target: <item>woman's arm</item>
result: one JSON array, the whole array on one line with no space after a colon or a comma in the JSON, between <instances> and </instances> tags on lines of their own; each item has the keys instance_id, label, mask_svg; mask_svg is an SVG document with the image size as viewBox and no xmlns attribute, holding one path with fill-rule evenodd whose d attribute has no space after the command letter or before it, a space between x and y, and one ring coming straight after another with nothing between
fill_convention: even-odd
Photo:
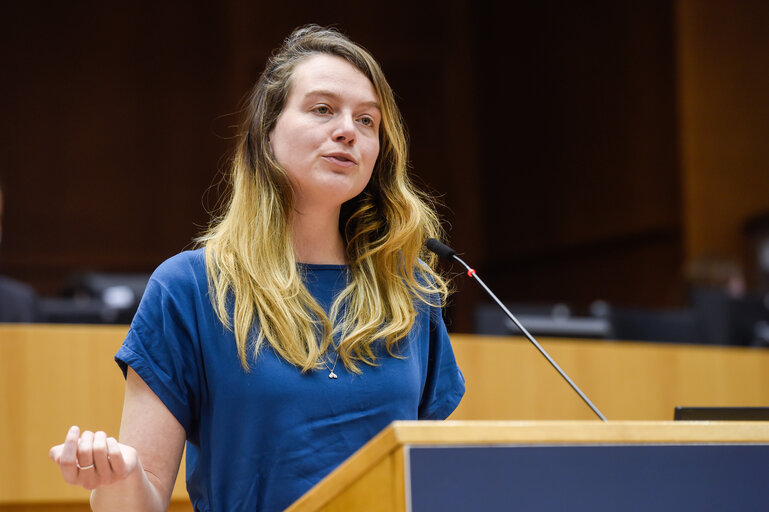
<instances>
[{"instance_id":1,"label":"woman's arm","mask_svg":"<svg viewBox=\"0 0 769 512\"><path fill-rule=\"evenodd\" d=\"M92 433L88 431L81 434L76 426L70 429L64 444L51 448L51 458L59 464L65 481L93 490L91 497L91 506L94 511L160 511L167 510L184 448L185 434L184 429L157 396L130 367L127 372L125 399L120 431L120 443L101 432Z\"/></svg>"}]
</instances>

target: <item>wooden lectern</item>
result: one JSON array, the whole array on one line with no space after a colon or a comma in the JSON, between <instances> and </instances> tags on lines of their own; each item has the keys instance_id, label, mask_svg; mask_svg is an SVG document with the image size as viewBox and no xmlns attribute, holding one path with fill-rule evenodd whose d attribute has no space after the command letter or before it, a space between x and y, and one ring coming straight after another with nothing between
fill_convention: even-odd
<instances>
[{"instance_id":1,"label":"wooden lectern","mask_svg":"<svg viewBox=\"0 0 769 512\"><path fill-rule=\"evenodd\" d=\"M569 421L519 422L450 421L446 422L394 422L289 508L289 512L323 511L414 512L541 510L624 510L769 510L769 422L628 422Z\"/></svg>"}]
</instances>

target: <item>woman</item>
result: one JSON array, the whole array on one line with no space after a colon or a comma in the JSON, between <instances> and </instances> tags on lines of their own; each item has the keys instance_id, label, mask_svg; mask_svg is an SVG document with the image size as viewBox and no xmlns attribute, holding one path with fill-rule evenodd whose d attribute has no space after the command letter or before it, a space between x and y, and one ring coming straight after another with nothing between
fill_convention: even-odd
<instances>
[{"instance_id":1,"label":"woman","mask_svg":"<svg viewBox=\"0 0 769 512\"><path fill-rule=\"evenodd\" d=\"M390 89L377 63L365 50L334 30L310 26L295 31L272 57L250 96L248 114L232 165L232 193L224 215L215 220L196 251L184 252L164 262L154 273L128 335L116 359L126 375L126 393L119 443L102 432L82 432L73 426L64 443L50 450L67 482L91 489L93 510L166 510L186 439L188 491L196 511L283 510L394 419L445 419L459 403L465 389L438 308L446 294L446 284L433 269L434 259L421 248L426 239L440 234L436 214L408 180L404 128Z\"/></svg>"}]
</instances>

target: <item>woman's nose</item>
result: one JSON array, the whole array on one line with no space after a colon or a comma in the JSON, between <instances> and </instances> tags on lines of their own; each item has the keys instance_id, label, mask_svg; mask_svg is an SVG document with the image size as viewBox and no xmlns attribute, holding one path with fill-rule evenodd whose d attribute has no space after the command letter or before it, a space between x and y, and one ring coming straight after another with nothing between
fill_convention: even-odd
<instances>
[{"instance_id":1,"label":"woman's nose","mask_svg":"<svg viewBox=\"0 0 769 512\"><path fill-rule=\"evenodd\" d=\"M338 142L353 143L355 139L355 128L354 121L350 115L341 115L338 119L331 137Z\"/></svg>"}]
</instances>

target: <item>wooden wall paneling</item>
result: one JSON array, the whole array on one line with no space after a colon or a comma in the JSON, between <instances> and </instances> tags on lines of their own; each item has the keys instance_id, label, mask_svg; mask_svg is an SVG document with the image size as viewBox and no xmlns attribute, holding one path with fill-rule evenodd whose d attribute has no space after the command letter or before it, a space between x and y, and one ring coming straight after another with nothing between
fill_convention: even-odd
<instances>
[{"instance_id":1,"label":"wooden wall paneling","mask_svg":"<svg viewBox=\"0 0 769 512\"><path fill-rule=\"evenodd\" d=\"M185 247L209 219L205 209L216 204L217 188L205 193L217 180L217 170L226 166L240 102L261 71L267 55L295 27L309 22L335 24L372 50L388 69L422 70L428 82L417 81L410 73L390 77L397 91L409 96L406 117L425 128L412 131L418 152L415 167L421 176L445 176L447 168L433 157L446 141L442 122L435 122L435 112L442 111L443 40L447 35L442 10L409 2L394 3L386 12L374 7L334 12L312 2L301 2L288 11L284 6L229 0L220 6L184 5L121 6L61 5L39 12L32 7L14 6L4 19L2 62L12 80L2 82L3 119L2 134L7 193L6 230L2 254L3 272L31 283L45 295L57 293L66 275L75 270L150 271L163 259ZM31 26L41 37L29 38Z\"/></svg>"},{"instance_id":2,"label":"wooden wall paneling","mask_svg":"<svg viewBox=\"0 0 769 512\"><path fill-rule=\"evenodd\" d=\"M6 221L7 237L3 249L4 271L35 284L42 293L54 294L66 274L81 269L132 271L151 271L161 260L187 245L206 218L199 198L211 181L220 152L219 140L212 136L210 122L219 113L216 98L218 84L224 79L217 69L221 47L217 34L215 13L202 7L179 11L169 7L94 8L83 4L53 6L41 11L19 8L8 27L3 61L16 80L2 82L7 116L3 123L4 174L9 202ZM40 37L29 38L30 26L40 30Z\"/></svg>"},{"instance_id":3,"label":"wooden wall paneling","mask_svg":"<svg viewBox=\"0 0 769 512\"><path fill-rule=\"evenodd\" d=\"M707 252L742 258L741 223L749 216L768 209L765 135L767 128L766 6L757 0L739 3L656 2L578 6L565 2L517 6L514 11L467 4L464 0L446 4L397 2L384 11L373 6L336 12L308 1L291 7L230 0L218 6L60 4L42 9L20 4L3 8L0 53L5 79L0 84L0 163L7 189L4 237L0 252L1 272L34 284L44 295L58 292L65 276L75 270L147 271L185 246L207 221L206 207L217 203L215 190L202 200L227 158L234 112L260 70L267 53L295 26L308 22L335 23L378 55L395 88L411 131L415 173L444 198L451 239L512 300L542 299L587 302L586 283L600 283L608 267L617 285L597 285L595 297L658 306L681 303L683 251L689 260ZM458 330L468 330L468 312L479 296L462 282L456 304ZM641 266L642 254L654 253L654 265Z\"/></svg>"},{"instance_id":4,"label":"wooden wall paneling","mask_svg":"<svg viewBox=\"0 0 769 512\"><path fill-rule=\"evenodd\" d=\"M483 11L478 47L485 49L477 57L476 72L483 77L480 95L488 100L481 110L482 168L488 175L483 204L487 224L496 227L495 236L485 238L488 257L479 270L490 269L489 277L503 284L503 298L515 300L585 301L585 281L608 300L623 300L632 293L631 302L669 305L671 293L650 292L645 284L650 278L664 288L680 276L679 242L681 221L676 149L674 60L672 54L674 32L672 8L667 3L578 5L562 2L557 4L516 6L516 17L501 16L494 8ZM665 233L666 256L642 273L628 264L644 251L658 249L654 233ZM600 282L605 277L601 266L626 267L624 290ZM578 266L572 262L580 261L576 280L567 275ZM553 274L567 278L552 279Z\"/></svg>"},{"instance_id":5,"label":"wooden wall paneling","mask_svg":"<svg viewBox=\"0 0 769 512\"><path fill-rule=\"evenodd\" d=\"M454 0L447 3L447 28L443 54L441 79L443 104L439 108L445 112L445 127L441 134L442 138L433 148L439 148L442 157L438 175L433 178L435 183L443 183L446 188L437 192L446 192L439 197L445 208L444 215L448 241L471 266L483 261L485 257L485 238L494 235L495 231L485 224L482 207L485 190L488 185L484 178L480 157L481 140L479 136L478 111L481 101L478 92L478 75L472 72L476 51L475 35L477 28L477 18L475 10L467 0ZM446 314L449 329L454 332L472 332L474 307L483 295L477 284L467 279L459 265L442 261L442 266L453 274L460 274L454 281L455 291Z\"/></svg>"},{"instance_id":6,"label":"wooden wall paneling","mask_svg":"<svg viewBox=\"0 0 769 512\"><path fill-rule=\"evenodd\" d=\"M493 285L498 294L511 302L528 303L543 303L564 302L572 306L575 314L587 314L589 304L598 299L617 304L651 308L684 303L683 268L678 263L682 260L681 231L677 229L663 230L618 237L598 242L548 248L512 256L503 261L494 261L486 265L484 278ZM483 301L491 303L490 299L483 297Z\"/></svg>"},{"instance_id":7,"label":"wooden wall paneling","mask_svg":"<svg viewBox=\"0 0 769 512\"><path fill-rule=\"evenodd\" d=\"M742 232L745 221L754 215L769 212L769 146L766 142L769 135L769 33L766 29L769 19L769 5L759 0L747 0L736 3L722 1L706 2L678 0L677 5L677 34L678 98L681 133L681 166L684 178L683 200L685 212L685 247L687 262L710 257L729 259L746 267L748 263L745 259L746 242Z\"/></svg>"}]
</instances>

